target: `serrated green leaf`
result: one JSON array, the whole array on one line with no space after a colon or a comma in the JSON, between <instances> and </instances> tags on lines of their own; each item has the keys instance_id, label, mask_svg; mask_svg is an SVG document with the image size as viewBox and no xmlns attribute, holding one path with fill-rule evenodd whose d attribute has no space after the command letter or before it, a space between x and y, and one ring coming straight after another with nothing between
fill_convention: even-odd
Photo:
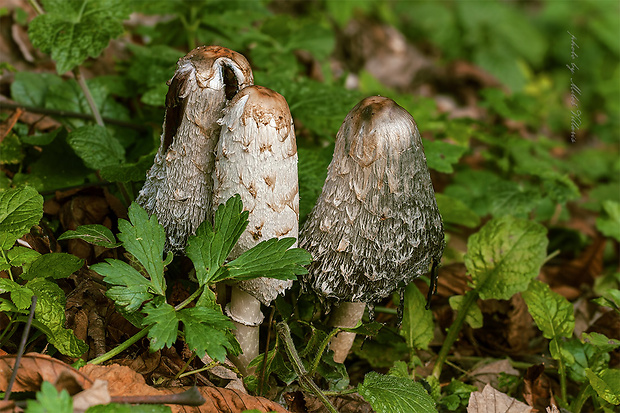
<instances>
[{"instance_id":1,"label":"serrated green leaf","mask_svg":"<svg viewBox=\"0 0 620 413\"><path fill-rule=\"evenodd\" d=\"M433 337L434 326L433 321L432 312L425 308L426 302L425 298L414 283L410 283L405 290L403 319L400 334L405 337L408 347L412 349L422 349L427 350L429 344Z\"/></svg>"},{"instance_id":2,"label":"serrated green leaf","mask_svg":"<svg viewBox=\"0 0 620 413\"><path fill-rule=\"evenodd\" d=\"M423 144L428 166L430 168L445 173L450 173L454 172L453 165L457 163L462 155L466 152L467 148L462 146L455 145L442 141L436 140L434 141L424 140Z\"/></svg>"},{"instance_id":3,"label":"serrated green leaf","mask_svg":"<svg viewBox=\"0 0 620 413\"><path fill-rule=\"evenodd\" d=\"M43 215L43 198L34 188L26 186L21 188L11 189L0 192L0 231L11 233L20 237L29 231L31 227L38 224Z\"/></svg>"},{"instance_id":4,"label":"serrated green leaf","mask_svg":"<svg viewBox=\"0 0 620 413\"><path fill-rule=\"evenodd\" d=\"M145 210L134 202L130 206L128 212L130 222L123 220L119 220L119 230L118 239L122 242L125 249L133 255L144 267L151 278L152 289L156 294L165 296L166 285L164 277L164 257L163 253L166 235L163 227L158 223L155 214L149 218Z\"/></svg>"},{"instance_id":5,"label":"serrated green leaf","mask_svg":"<svg viewBox=\"0 0 620 413\"><path fill-rule=\"evenodd\" d=\"M57 391L53 384L45 380L41 385L41 390L36 393L36 400L27 400L27 413L73 413L73 400L66 390Z\"/></svg>"},{"instance_id":6,"label":"serrated green leaf","mask_svg":"<svg viewBox=\"0 0 620 413\"><path fill-rule=\"evenodd\" d=\"M129 3L121 0L44 0L42 3L46 13L38 16L30 22L28 33L34 46L46 53L50 53L52 58L57 63L57 73L62 74L80 64L88 57L97 57L108 44L111 39L116 37L123 33L122 21L128 18L130 10Z\"/></svg>"},{"instance_id":7,"label":"serrated green leaf","mask_svg":"<svg viewBox=\"0 0 620 413\"><path fill-rule=\"evenodd\" d=\"M233 349L234 347L230 342L226 332L234 327L232 321L220 312L212 309L201 307L194 307L180 310L177 314L178 318L183 322L185 335L185 340L189 348L202 358L206 352L212 359L222 362L226 359L227 349Z\"/></svg>"},{"instance_id":8,"label":"serrated green leaf","mask_svg":"<svg viewBox=\"0 0 620 413\"><path fill-rule=\"evenodd\" d=\"M152 154L140 158L136 163L127 163L120 165L111 165L105 166L99 171L102 178L110 182L135 182L143 180L146 174L146 171L151 167L153 160Z\"/></svg>"},{"instance_id":9,"label":"serrated green leaf","mask_svg":"<svg viewBox=\"0 0 620 413\"><path fill-rule=\"evenodd\" d=\"M586 374L591 385L600 397L612 404L616 405L620 404L620 370L616 369L606 369L601 372L602 373L596 374L590 368L586 369Z\"/></svg>"},{"instance_id":10,"label":"serrated green leaf","mask_svg":"<svg viewBox=\"0 0 620 413\"><path fill-rule=\"evenodd\" d=\"M9 258L9 262L10 266L17 267L23 267L23 270L27 272L30 267L30 264L39 258L42 255L36 251L29 248L24 247L20 246L16 246L9 250L7 256Z\"/></svg>"},{"instance_id":11,"label":"serrated green leaf","mask_svg":"<svg viewBox=\"0 0 620 413\"><path fill-rule=\"evenodd\" d=\"M147 334L150 341L150 347L151 351L156 351L173 345L177 338L179 320L175 311L174 307L166 303L164 303L156 307L150 305L145 307L146 316L143 321L143 326L152 326Z\"/></svg>"},{"instance_id":12,"label":"serrated green leaf","mask_svg":"<svg viewBox=\"0 0 620 413\"><path fill-rule=\"evenodd\" d=\"M49 329L50 332L45 331L48 341L58 349L62 354L72 357L80 357L88 348L85 342L76 338L72 331L64 328L65 321L65 306L66 300L64 292L55 284L45 279L37 278L27 283L27 287L30 288L37 297L37 303L35 311L35 319Z\"/></svg>"},{"instance_id":13,"label":"serrated green leaf","mask_svg":"<svg viewBox=\"0 0 620 413\"><path fill-rule=\"evenodd\" d=\"M4 250L5 251L11 249L19 237L15 234L10 233L5 231L0 231L0 250Z\"/></svg>"},{"instance_id":14,"label":"serrated green leaf","mask_svg":"<svg viewBox=\"0 0 620 413\"><path fill-rule=\"evenodd\" d=\"M570 337L574 331L575 323L572 304L562 296L552 291L548 285L537 280L533 280L526 291L522 292L522 296L526 303L529 311L538 327L543 333L544 337L550 339L562 337Z\"/></svg>"},{"instance_id":15,"label":"serrated green leaf","mask_svg":"<svg viewBox=\"0 0 620 413\"><path fill-rule=\"evenodd\" d=\"M480 219L478 215L463 202L461 200L439 193L435 193L437 204L444 222L458 225L462 225L471 228L477 227L480 223Z\"/></svg>"},{"instance_id":16,"label":"serrated green leaf","mask_svg":"<svg viewBox=\"0 0 620 413\"><path fill-rule=\"evenodd\" d=\"M228 279L233 279L238 281L261 277L267 277L281 279L296 279L296 275L306 274L307 270L302 266L310 264L312 257L308 252L299 248L288 249L295 243L295 238L287 238L277 239L273 238L260 243L231 262L224 265L224 271L218 273L214 278L215 281L220 281Z\"/></svg>"},{"instance_id":17,"label":"serrated green leaf","mask_svg":"<svg viewBox=\"0 0 620 413\"><path fill-rule=\"evenodd\" d=\"M11 296L11 299L17 308L22 310L30 307L33 291L25 286L23 286L9 279L0 278L0 294L9 292Z\"/></svg>"},{"instance_id":18,"label":"serrated green leaf","mask_svg":"<svg viewBox=\"0 0 620 413\"><path fill-rule=\"evenodd\" d=\"M468 240L468 249L465 259L466 266L472 277L473 287L478 290L481 298L509 299L518 292L525 290L532 279L537 276L546 256L546 249L548 242L546 235L546 230L542 225L529 221L508 216L491 220L484 225L478 233L472 235Z\"/></svg>"},{"instance_id":19,"label":"serrated green leaf","mask_svg":"<svg viewBox=\"0 0 620 413\"><path fill-rule=\"evenodd\" d=\"M112 232L106 226L95 224L90 225L82 225L74 230L67 231L58 237L58 241L73 239L80 239L91 244L108 248L116 248L122 244L117 242Z\"/></svg>"},{"instance_id":20,"label":"serrated green leaf","mask_svg":"<svg viewBox=\"0 0 620 413\"><path fill-rule=\"evenodd\" d=\"M198 281L201 286L218 281L214 278L248 224L248 212L243 210L242 202L239 195L235 195L219 206L215 214L213 227L207 219L196 229L196 235L189 237L185 253L194 264Z\"/></svg>"},{"instance_id":21,"label":"serrated green leaf","mask_svg":"<svg viewBox=\"0 0 620 413\"><path fill-rule=\"evenodd\" d=\"M14 303L9 300L1 298L0 299L0 312L19 312L19 310L14 304Z\"/></svg>"},{"instance_id":22,"label":"serrated green leaf","mask_svg":"<svg viewBox=\"0 0 620 413\"><path fill-rule=\"evenodd\" d=\"M67 141L79 157L83 160L85 165L92 169L98 170L106 166L118 165L124 162L125 156L124 149L116 138L110 135L106 128L98 125L88 125L76 129L68 134Z\"/></svg>"},{"instance_id":23,"label":"serrated green leaf","mask_svg":"<svg viewBox=\"0 0 620 413\"><path fill-rule=\"evenodd\" d=\"M50 278L54 279L65 278L69 276L81 268L84 262L83 260L71 254L65 253L50 253L42 255L33 262L26 273L22 274L22 278L26 280L31 280L35 278Z\"/></svg>"},{"instance_id":24,"label":"serrated green leaf","mask_svg":"<svg viewBox=\"0 0 620 413\"><path fill-rule=\"evenodd\" d=\"M364 399L370 403L374 410L378 413L426 413L436 411L435 404L433 400L420 384L406 378L381 375L375 372L371 372L366 375L362 384L358 386L358 392Z\"/></svg>"},{"instance_id":25,"label":"serrated green leaf","mask_svg":"<svg viewBox=\"0 0 620 413\"><path fill-rule=\"evenodd\" d=\"M602 203L604 214L596 219L596 223L597 229L606 236L613 238L620 242L620 203L611 200L607 200Z\"/></svg>"},{"instance_id":26,"label":"serrated green leaf","mask_svg":"<svg viewBox=\"0 0 620 413\"><path fill-rule=\"evenodd\" d=\"M11 86L11 98L21 104L38 107L44 107L48 91L53 85L62 84L63 80L59 76L49 73L38 73L22 71L15 74L15 78Z\"/></svg>"},{"instance_id":27,"label":"serrated green leaf","mask_svg":"<svg viewBox=\"0 0 620 413\"><path fill-rule=\"evenodd\" d=\"M19 137L13 133L9 133L0 143L0 165L5 164L18 164L23 161L25 155L22 149L22 145Z\"/></svg>"},{"instance_id":28,"label":"serrated green leaf","mask_svg":"<svg viewBox=\"0 0 620 413\"><path fill-rule=\"evenodd\" d=\"M598 333L595 332L591 333L582 333L582 341L591 345L599 349L604 352L609 352L614 350L620 347L620 340L606 337L605 335Z\"/></svg>"},{"instance_id":29,"label":"serrated green leaf","mask_svg":"<svg viewBox=\"0 0 620 413\"><path fill-rule=\"evenodd\" d=\"M483 327L483 315L478 305L475 301L469 308L465 320L465 322L475 329ZM459 309L463 300L466 296L451 296L449 299L449 304L451 308L455 311Z\"/></svg>"},{"instance_id":30,"label":"serrated green leaf","mask_svg":"<svg viewBox=\"0 0 620 413\"><path fill-rule=\"evenodd\" d=\"M113 300L118 305L125 308L127 312L134 312L138 310L144 301L150 300L153 296L150 291L152 286L151 282L130 265L120 260L107 259L105 263L94 264L90 268L104 277L104 281L113 286L107 291L106 295Z\"/></svg>"}]
</instances>

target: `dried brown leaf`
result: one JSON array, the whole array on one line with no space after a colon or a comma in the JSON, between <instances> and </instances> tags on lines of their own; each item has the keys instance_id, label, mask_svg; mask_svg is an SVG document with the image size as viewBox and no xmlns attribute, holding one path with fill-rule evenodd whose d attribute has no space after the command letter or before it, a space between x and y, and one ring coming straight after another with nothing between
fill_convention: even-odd
<instances>
[{"instance_id":1,"label":"dried brown leaf","mask_svg":"<svg viewBox=\"0 0 620 413\"><path fill-rule=\"evenodd\" d=\"M467 410L468 413L531 413L533 408L495 389L487 384L482 392L475 392L471 393Z\"/></svg>"}]
</instances>

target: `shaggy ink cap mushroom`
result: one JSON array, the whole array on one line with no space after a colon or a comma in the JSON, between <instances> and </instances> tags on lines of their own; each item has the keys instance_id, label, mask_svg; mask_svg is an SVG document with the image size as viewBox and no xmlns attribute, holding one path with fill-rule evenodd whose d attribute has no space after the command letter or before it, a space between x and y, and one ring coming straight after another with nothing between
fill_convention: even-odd
<instances>
[{"instance_id":1,"label":"shaggy ink cap mushroom","mask_svg":"<svg viewBox=\"0 0 620 413\"><path fill-rule=\"evenodd\" d=\"M437 264L441 258L444 246L444 235L441 217L437 206L420 135L413 117L404 109L389 98L374 96L363 100L349 112L337 134L334 153L322 191L301 232L300 246L312 253L313 261L302 281L306 288L311 288L327 300L372 303L379 301L428 271L430 264Z\"/></svg>"},{"instance_id":2,"label":"shaggy ink cap mushroom","mask_svg":"<svg viewBox=\"0 0 620 413\"><path fill-rule=\"evenodd\" d=\"M235 194L240 194L245 210L249 210L249 224L228 258L233 259L262 241L277 237L298 237L299 199L297 164L297 150L293 122L288 105L283 96L267 88L259 86L249 86L239 92L227 105L219 122L223 126L216 150L215 170L213 175L214 189L213 209ZM258 278L238 283L239 287L267 305L292 285L292 281L269 278Z\"/></svg>"},{"instance_id":3,"label":"shaggy ink cap mushroom","mask_svg":"<svg viewBox=\"0 0 620 413\"><path fill-rule=\"evenodd\" d=\"M154 213L167 232L166 250L184 251L187 239L205 219L212 220L212 173L214 165L214 151L222 128L217 122L226 103L235 96L238 91L253 83L252 69L245 57L235 51L219 46L203 46L195 49L179 60L175 74L168 83L169 89L166 98L166 108L161 142L152 167L147 173L146 181L136 200L150 215Z\"/></svg>"}]
</instances>

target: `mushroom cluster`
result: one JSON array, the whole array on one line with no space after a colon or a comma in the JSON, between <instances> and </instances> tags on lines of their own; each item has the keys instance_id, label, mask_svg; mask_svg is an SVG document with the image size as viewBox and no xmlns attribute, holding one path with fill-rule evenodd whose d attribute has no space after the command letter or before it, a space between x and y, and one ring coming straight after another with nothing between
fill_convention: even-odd
<instances>
[{"instance_id":1,"label":"mushroom cluster","mask_svg":"<svg viewBox=\"0 0 620 413\"><path fill-rule=\"evenodd\" d=\"M332 325L352 328L362 317L365 304L379 301L428 271L431 264L437 264L442 256L444 244L443 226L437 205L420 135L413 117L390 98L375 96L364 99L350 111L338 132L333 157L322 192L301 232L300 246L312 254L313 260L303 281L304 285L326 299L338 303L332 314ZM332 341L336 361L343 361L348 349L342 354L338 354ZM340 338L348 336L340 332Z\"/></svg>"}]
</instances>

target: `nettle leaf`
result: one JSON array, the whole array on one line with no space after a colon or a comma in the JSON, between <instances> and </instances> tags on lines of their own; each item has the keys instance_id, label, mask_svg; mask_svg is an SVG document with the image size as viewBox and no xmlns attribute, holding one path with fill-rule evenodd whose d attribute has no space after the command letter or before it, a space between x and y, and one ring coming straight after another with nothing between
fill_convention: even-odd
<instances>
[{"instance_id":1,"label":"nettle leaf","mask_svg":"<svg viewBox=\"0 0 620 413\"><path fill-rule=\"evenodd\" d=\"M468 250L465 256L465 264L472 277L472 283L482 299L509 299L515 294L526 289L532 279L537 276L546 256L547 240L545 227L537 223L508 216L491 220L484 225L478 233L472 235L468 240Z\"/></svg>"},{"instance_id":2,"label":"nettle leaf","mask_svg":"<svg viewBox=\"0 0 620 413\"><path fill-rule=\"evenodd\" d=\"M480 219L478 215L463 202L461 200L439 193L435 193L437 204L444 222L473 228L477 227L480 223Z\"/></svg>"},{"instance_id":3,"label":"nettle leaf","mask_svg":"<svg viewBox=\"0 0 620 413\"><path fill-rule=\"evenodd\" d=\"M115 301L116 304L122 307L129 313L137 311L143 303L153 297L151 290L152 285L150 281L128 264L119 260L107 259L105 263L94 264L89 268L105 277L104 281L113 286L105 293L108 297Z\"/></svg>"},{"instance_id":4,"label":"nettle leaf","mask_svg":"<svg viewBox=\"0 0 620 413\"><path fill-rule=\"evenodd\" d=\"M166 285L164 277L164 247L166 235L163 226L159 224L155 215L153 215L149 218L145 210L134 202L130 206L128 212L129 222L125 220L119 220L118 226L120 231L118 238L123 244L126 250L132 254L144 267L151 278L152 290L159 295L165 295Z\"/></svg>"},{"instance_id":5,"label":"nettle leaf","mask_svg":"<svg viewBox=\"0 0 620 413\"><path fill-rule=\"evenodd\" d=\"M0 231L11 233L20 237L29 231L31 227L38 224L43 215L43 197L32 187L27 186L21 188L11 189L0 192Z\"/></svg>"},{"instance_id":6,"label":"nettle leaf","mask_svg":"<svg viewBox=\"0 0 620 413\"><path fill-rule=\"evenodd\" d=\"M108 248L115 248L121 245L121 243L117 242L112 232L105 226L97 224L93 224L89 225L82 225L76 228L76 230L71 230L67 231L57 238L58 241L63 240L76 239L80 239L91 244Z\"/></svg>"},{"instance_id":7,"label":"nettle leaf","mask_svg":"<svg viewBox=\"0 0 620 413\"><path fill-rule=\"evenodd\" d=\"M63 84L62 78L56 75L49 73L36 73L23 71L16 73L13 83L11 85L11 98L21 104L38 107L44 107L46 102L46 97L50 88L55 85Z\"/></svg>"},{"instance_id":8,"label":"nettle leaf","mask_svg":"<svg viewBox=\"0 0 620 413\"><path fill-rule=\"evenodd\" d=\"M42 3L46 13L38 16L29 23L29 35L33 45L46 53L50 53L52 58L57 63L57 73L62 74L81 64L87 57L97 57L108 44L111 39L116 37L123 33L122 21L128 18L130 11L129 2L117 0L43 0Z\"/></svg>"},{"instance_id":9,"label":"nettle leaf","mask_svg":"<svg viewBox=\"0 0 620 413\"><path fill-rule=\"evenodd\" d=\"M467 148L463 146L454 145L443 141L436 140L434 141L424 140L423 144L428 166L430 168L445 173L450 173L454 172L453 165L457 163L462 155L466 152Z\"/></svg>"},{"instance_id":10,"label":"nettle leaf","mask_svg":"<svg viewBox=\"0 0 620 413\"><path fill-rule=\"evenodd\" d=\"M606 236L615 238L616 240L620 242L620 203L611 200L607 200L602 203L604 214L596 219L596 223L597 229Z\"/></svg>"},{"instance_id":11,"label":"nettle leaf","mask_svg":"<svg viewBox=\"0 0 620 413\"><path fill-rule=\"evenodd\" d=\"M152 326L147 334L150 341L150 351L157 351L167 347L171 347L177 339L179 319L177 317L174 307L164 302L162 305L156 306L149 305L145 307L146 316L143 321L143 326Z\"/></svg>"},{"instance_id":12,"label":"nettle leaf","mask_svg":"<svg viewBox=\"0 0 620 413\"><path fill-rule=\"evenodd\" d=\"M543 333L544 337L550 339L562 337L570 337L573 333L575 326L575 322L572 304L562 296L552 291L548 285L537 280L533 280L530 284L527 290L522 292L522 296L526 303L529 311L538 327Z\"/></svg>"},{"instance_id":13,"label":"nettle leaf","mask_svg":"<svg viewBox=\"0 0 620 413\"><path fill-rule=\"evenodd\" d=\"M184 308L177 313L177 317L184 323L185 340L190 350L195 351L197 355L201 358L205 355L205 351L212 359L222 362L226 359L227 349L232 350L234 347L226 333L229 330L234 328L232 321L220 312L209 308L202 307Z\"/></svg>"},{"instance_id":14,"label":"nettle leaf","mask_svg":"<svg viewBox=\"0 0 620 413\"><path fill-rule=\"evenodd\" d=\"M424 413L436 411L434 402L430 395L425 391L422 385L407 378L381 375L375 372L370 372L365 376L364 381L358 388L358 392L364 399L370 403L374 410L378 413L398 413L402 412L419 413Z\"/></svg>"},{"instance_id":15,"label":"nettle leaf","mask_svg":"<svg viewBox=\"0 0 620 413\"><path fill-rule=\"evenodd\" d=\"M36 279L27 283L27 287L30 288L37 297L37 303L35 311L35 319L47 328L50 331L44 331L49 342L63 354L72 357L80 357L84 352L88 350L88 345L83 341L78 339L71 330L64 328L65 322L65 306L66 300L64 292L56 284L44 279Z\"/></svg>"},{"instance_id":16,"label":"nettle leaf","mask_svg":"<svg viewBox=\"0 0 620 413\"><path fill-rule=\"evenodd\" d=\"M427 350L430 342L433 338L433 332L434 326L433 321L432 312L425 309L426 299L414 283L410 283L405 289L404 302L404 310L402 323L402 327L400 334L405 337L407 344L409 348Z\"/></svg>"},{"instance_id":17,"label":"nettle leaf","mask_svg":"<svg viewBox=\"0 0 620 413\"><path fill-rule=\"evenodd\" d=\"M88 125L76 129L68 134L67 141L78 156L83 160L85 165L92 169L98 170L104 167L118 165L124 162L125 158L125 152L123 147L115 137L111 136L106 128L98 125Z\"/></svg>"},{"instance_id":18,"label":"nettle leaf","mask_svg":"<svg viewBox=\"0 0 620 413\"><path fill-rule=\"evenodd\" d=\"M35 278L49 278L56 279L69 277L73 273L81 268L84 262L83 260L71 254L65 253L50 253L39 256L30 266L26 273L22 274L21 278L27 280L31 280Z\"/></svg>"},{"instance_id":19,"label":"nettle leaf","mask_svg":"<svg viewBox=\"0 0 620 413\"><path fill-rule=\"evenodd\" d=\"M13 267L23 267L24 272L29 270L30 264L39 258L42 255L36 251L29 248L24 247L20 246L16 246L9 250L7 254L9 261L9 265Z\"/></svg>"},{"instance_id":20,"label":"nettle leaf","mask_svg":"<svg viewBox=\"0 0 620 413\"><path fill-rule=\"evenodd\" d=\"M296 279L296 275L306 274L307 270L302 266L310 264L312 260L311 254L304 250L299 248L288 249L297 241L293 238L287 238L279 239L273 238L268 240L263 241L231 262L224 265L223 270L214 277L215 281L221 281L227 279L233 279L238 281L261 277L267 277L281 279Z\"/></svg>"},{"instance_id":21,"label":"nettle leaf","mask_svg":"<svg viewBox=\"0 0 620 413\"><path fill-rule=\"evenodd\" d=\"M4 231L0 231L0 250L2 250L6 251L12 248L15 243L19 237L18 235L14 234Z\"/></svg>"},{"instance_id":22,"label":"nettle leaf","mask_svg":"<svg viewBox=\"0 0 620 413\"><path fill-rule=\"evenodd\" d=\"M620 404L620 370L616 369L606 369L598 374L589 369L586 369L586 374L591 385L600 397L612 404L616 405Z\"/></svg>"},{"instance_id":23,"label":"nettle leaf","mask_svg":"<svg viewBox=\"0 0 620 413\"><path fill-rule=\"evenodd\" d=\"M200 285L215 282L214 277L222 264L223 264L241 235L247 226L249 211L243 211L242 201L239 195L235 195L219 206L215 214L213 227L207 219L196 229L196 235L189 237L185 253L192 261L196 269L196 275Z\"/></svg>"},{"instance_id":24,"label":"nettle leaf","mask_svg":"<svg viewBox=\"0 0 620 413\"><path fill-rule=\"evenodd\" d=\"M9 279L0 278L0 294L9 292L11 295L11 300L18 309L23 310L30 307L31 303L31 299L34 294L32 290L13 281Z\"/></svg>"},{"instance_id":25,"label":"nettle leaf","mask_svg":"<svg viewBox=\"0 0 620 413\"><path fill-rule=\"evenodd\" d=\"M478 305L475 301L468 309L468 312L464 321L468 324L473 328L481 328L483 325L483 315ZM456 296L451 296L449 299L449 304L452 309L456 311L460 309L461 305L465 296L458 295Z\"/></svg>"}]
</instances>

